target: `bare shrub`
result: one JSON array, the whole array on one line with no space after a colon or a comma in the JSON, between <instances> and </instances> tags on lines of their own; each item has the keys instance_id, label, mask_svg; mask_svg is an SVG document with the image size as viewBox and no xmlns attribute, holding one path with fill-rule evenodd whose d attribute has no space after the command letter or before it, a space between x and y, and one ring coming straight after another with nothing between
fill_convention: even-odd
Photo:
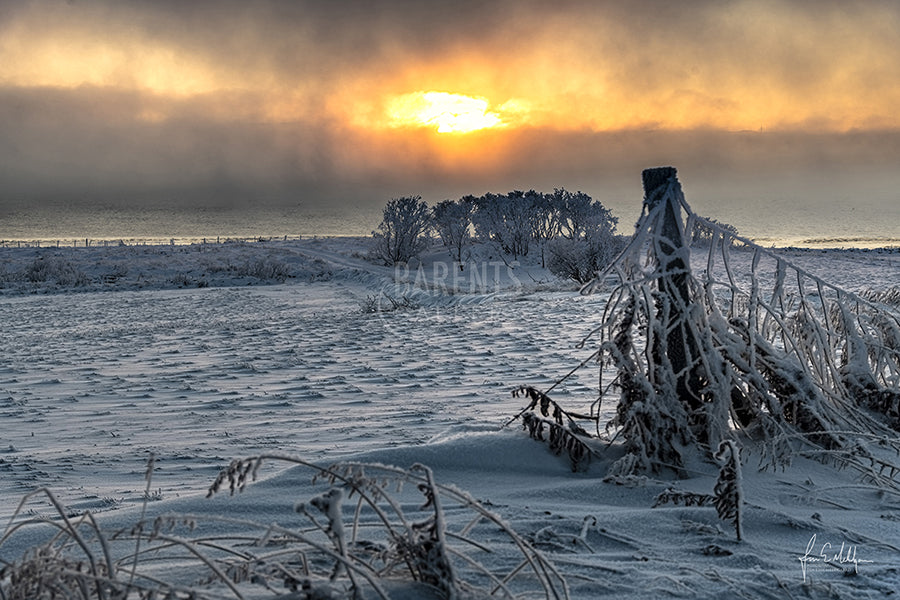
<instances>
[{"instance_id":1,"label":"bare shrub","mask_svg":"<svg viewBox=\"0 0 900 600\"><path fill-rule=\"evenodd\" d=\"M598 232L586 237L571 239L563 237L552 239L547 245L549 256L547 267L554 275L566 279L570 279L580 284L584 284L590 281L614 259L625 246L625 241L612 233L605 234Z\"/></svg>"},{"instance_id":2,"label":"bare shrub","mask_svg":"<svg viewBox=\"0 0 900 600\"><path fill-rule=\"evenodd\" d=\"M528 192L514 191L504 195L489 193L474 200L475 208L472 220L477 237L484 242L493 243L504 253L510 255L514 259L528 254L533 235L534 222L537 217L539 208L537 201L540 195L532 190Z\"/></svg>"},{"instance_id":3,"label":"bare shrub","mask_svg":"<svg viewBox=\"0 0 900 600\"><path fill-rule=\"evenodd\" d=\"M247 277L253 277L263 281L274 281L283 282L291 276L291 271L289 266L275 257L270 255L268 256L248 261L240 266L236 267L235 272L238 276Z\"/></svg>"},{"instance_id":4,"label":"bare shrub","mask_svg":"<svg viewBox=\"0 0 900 600\"><path fill-rule=\"evenodd\" d=\"M466 196L457 201L447 200L440 202L432 208L431 221L443 244L450 252L452 258L463 268L463 251L471 240L471 220L475 205L475 198L471 196Z\"/></svg>"},{"instance_id":5,"label":"bare shrub","mask_svg":"<svg viewBox=\"0 0 900 600\"><path fill-rule=\"evenodd\" d=\"M374 245L372 252L373 256L388 265L394 265L407 262L421 253L430 244L427 233L430 223L428 206L419 195L392 199L383 210L383 219L377 231L373 231Z\"/></svg>"},{"instance_id":6,"label":"bare shrub","mask_svg":"<svg viewBox=\"0 0 900 600\"><path fill-rule=\"evenodd\" d=\"M362 313L369 314L413 310L420 308L420 304L407 295L398 297L383 291L377 294L367 296L365 300L361 302L360 308Z\"/></svg>"},{"instance_id":7,"label":"bare shrub","mask_svg":"<svg viewBox=\"0 0 900 600\"><path fill-rule=\"evenodd\" d=\"M70 262L59 257L47 256L40 256L24 271L23 278L27 281L34 283L50 283L65 287L75 287L87 285L91 282L88 276Z\"/></svg>"}]
</instances>

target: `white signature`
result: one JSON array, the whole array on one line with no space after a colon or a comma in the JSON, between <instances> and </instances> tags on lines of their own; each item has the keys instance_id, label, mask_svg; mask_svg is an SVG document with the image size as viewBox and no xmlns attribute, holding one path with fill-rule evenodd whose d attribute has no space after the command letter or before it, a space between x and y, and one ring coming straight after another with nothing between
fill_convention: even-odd
<instances>
[{"instance_id":1,"label":"white signature","mask_svg":"<svg viewBox=\"0 0 900 600\"><path fill-rule=\"evenodd\" d=\"M859 563L872 563L872 560L864 560L857 557L857 546L842 542L838 549L828 542L822 543L819 552L815 553L817 545L816 540L817 534L813 534L808 543L805 554L799 557L804 583L806 579L807 569L809 564L821 563L843 571L843 565L852 564L855 575L858 573Z\"/></svg>"}]
</instances>

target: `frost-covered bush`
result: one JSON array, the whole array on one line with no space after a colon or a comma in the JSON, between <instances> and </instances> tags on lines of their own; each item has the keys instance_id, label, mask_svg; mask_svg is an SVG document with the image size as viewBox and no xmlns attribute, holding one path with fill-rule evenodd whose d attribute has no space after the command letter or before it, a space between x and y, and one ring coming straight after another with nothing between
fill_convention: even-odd
<instances>
[{"instance_id":1,"label":"frost-covered bush","mask_svg":"<svg viewBox=\"0 0 900 600\"><path fill-rule=\"evenodd\" d=\"M558 187L549 197L556 212L557 228L559 236L568 239L578 239L590 236L598 233L607 235L614 234L618 221L616 217L598 201L593 200L589 195L579 191L574 193Z\"/></svg>"},{"instance_id":2,"label":"frost-covered bush","mask_svg":"<svg viewBox=\"0 0 900 600\"><path fill-rule=\"evenodd\" d=\"M613 426L620 427L630 459L618 465L625 470L682 467L686 449L715 448L733 426L752 431L768 442L767 452L775 464L786 464L794 452L804 452L849 463L889 485L897 485L865 463L876 459L858 443L860 436L890 440L896 398L900 398L900 347L892 341L900 330L898 319L855 295L835 287L742 238L750 263L749 281L741 285L731 266L730 246L716 241L736 237L730 230L693 214L685 201L673 169L659 169L657 186L648 190L644 214L627 249L610 268L624 281L611 295L601 329L601 358L616 366L616 385L622 393ZM699 278L692 273L689 243L698 224L712 232L706 248L705 270ZM875 420L860 405L884 414ZM763 275L764 264L775 272Z\"/></svg>"},{"instance_id":3,"label":"frost-covered bush","mask_svg":"<svg viewBox=\"0 0 900 600\"><path fill-rule=\"evenodd\" d=\"M475 198L471 196L466 196L457 201L445 200L440 202L432 208L431 221L434 228L444 246L448 248L452 258L463 267L463 252L470 242L471 238L471 220L475 205Z\"/></svg>"},{"instance_id":4,"label":"frost-covered bush","mask_svg":"<svg viewBox=\"0 0 900 600\"><path fill-rule=\"evenodd\" d=\"M407 262L418 255L427 248L429 243L428 232L430 224L430 214L426 203L417 195L392 199L383 210L383 219L377 231L373 231L374 245L372 252L374 257L389 266Z\"/></svg>"},{"instance_id":5,"label":"frost-covered bush","mask_svg":"<svg viewBox=\"0 0 900 600\"><path fill-rule=\"evenodd\" d=\"M265 281L276 281L283 282L291 276L291 271L288 265L273 256L266 257L248 261L236 269L236 274L240 276L247 276L256 278Z\"/></svg>"},{"instance_id":6,"label":"frost-covered bush","mask_svg":"<svg viewBox=\"0 0 900 600\"><path fill-rule=\"evenodd\" d=\"M583 284L590 281L615 258L625 245L625 241L620 237L610 233L598 232L581 238L571 239L563 237L552 239L547 246L548 256L547 267L554 275Z\"/></svg>"},{"instance_id":7,"label":"frost-covered bush","mask_svg":"<svg viewBox=\"0 0 900 600\"><path fill-rule=\"evenodd\" d=\"M547 248L549 255L547 266L551 272L560 277L574 280L579 283L586 283L595 277L598 271L606 267L621 251L625 245L625 241L616 234L617 219L599 202L581 192L572 193L562 189L555 189L550 198L555 211L558 231L559 235L548 242Z\"/></svg>"},{"instance_id":8,"label":"frost-covered bush","mask_svg":"<svg viewBox=\"0 0 900 600\"><path fill-rule=\"evenodd\" d=\"M50 283L65 287L74 287L87 285L90 281L88 276L70 262L61 258L49 256L40 256L24 271L23 278L27 281L34 283Z\"/></svg>"},{"instance_id":9,"label":"frost-covered bush","mask_svg":"<svg viewBox=\"0 0 900 600\"><path fill-rule=\"evenodd\" d=\"M556 238L560 233L560 219L563 206L557 200L554 194L532 193L533 212L532 217L532 239L538 246L541 253L541 266L546 268L546 249L547 243Z\"/></svg>"},{"instance_id":10,"label":"frost-covered bush","mask_svg":"<svg viewBox=\"0 0 900 600\"><path fill-rule=\"evenodd\" d=\"M703 218L698 218L691 228L692 232L691 241L692 245L702 247L708 247L715 238L727 237L732 241L739 233L737 228L729 224L720 222L715 219Z\"/></svg>"},{"instance_id":11,"label":"frost-covered bush","mask_svg":"<svg viewBox=\"0 0 900 600\"><path fill-rule=\"evenodd\" d=\"M512 191L505 195L490 193L474 200L475 209L472 218L476 237L483 242L493 243L504 253L516 258L527 255L534 244L541 250L541 264L555 271L561 276L583 282L589 280L597 269L605 265L614 256L617 243L614 239L617 219L601 204L582 192L573 193L558 187L551 195L533 191Z\"/></svg>"},{"instance_id":12,"label":"frost-covered bush","mask_svg":"<svg viewBox=\"0 0 900 600\"><path fill-rule=\"evenodd\" d=\"M472 219L476 235L481 241L495 244L503 253L511 255L513 259L528 255L533 235L534 222L537 217L539 208L536 202L539 196L536 192L513 191L505 195L490 193L475 199L475 209Z\"/></svg>"},{"instance_id":13,"label":"frost-covered bush","mask_svg":"<svg viewBox=\"0 0 900 600\"><path fill-rule=\"evenodd\" d=\"M554 384L553 388L590 361L602 364L599 399L612 389L619 397L613 419L607 425L626 453L609 467L608 476L614 480L649 471L671 470L685 476L688 457L712 459L714 448L740 434L757 444L762 466L786 466L794 456L808 456L858 471L865 480L900 494L900 440L900 319L884 306L830 284L724 227L695 215L685 201L673 168L645 170L645 208L631 241L595 282L612 273L621 283L610 292L599 324L582 343L597 342L595 353ZM693 272L690 240L709 240L700 247L703 271ZM739 243L743 271L734 265L734 242ZM589 294L597 285L588 283L582 290ZM697 226L708 232L695 236Z\"/></svg>"}]
</instances>

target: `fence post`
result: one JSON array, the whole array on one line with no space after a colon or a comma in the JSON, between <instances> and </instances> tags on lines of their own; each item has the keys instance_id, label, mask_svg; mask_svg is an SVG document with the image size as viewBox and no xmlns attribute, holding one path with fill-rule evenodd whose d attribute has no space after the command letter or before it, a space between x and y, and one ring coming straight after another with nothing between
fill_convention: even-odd
<instances>
[{"instance_id":1,"label":"fence post","mask_svg":"<svg viewBox=\"0 0 900 600\"><path fill-rule=\"evenodd\" d=\"M662 306L656 308L663 325L664 339L657 339L653 352L658 356L665 353L676 379L676 392L679 400L692 412L698 410L704 402L701 382L696 372L695 363L700 355L698 345L687 324L689 308L692 304L689 285L690 275L690 250L683 237L680 197L681 188L675 167L659 167L644 170L642 174L645 197L648 213L657 210L662 211L659 218L651 221L651 232L659 276L658 283Z\"/></svg>"}]
</instances>

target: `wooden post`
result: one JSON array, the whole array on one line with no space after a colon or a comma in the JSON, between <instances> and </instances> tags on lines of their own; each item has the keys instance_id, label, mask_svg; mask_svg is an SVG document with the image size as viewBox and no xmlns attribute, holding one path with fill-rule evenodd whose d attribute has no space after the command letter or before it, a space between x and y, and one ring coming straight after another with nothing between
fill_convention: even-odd
<instances>
[{"instance_id":1,"label":"wooden post","mask_svg":"<svg viewBox=\"0 0 900 600\"><path fill-rule=\"evenodd\" d=\"M702 385L693 367L699 356L697 343L687 326L688 308L692 303L690 296L690 252L684 241L682 231L681 208L678 198L681 192L675 167L660 167L644 170L642 174L647 211L663 210L660 220L652 220L654 251L658 262L660 299L666 306L667 314L662 314L662 306L658 307L659 316L664 322L662 330L666 339L659 340L653 351L658 355L665 353L676 378L676 392L679 400L693 413L703 405Z\"/></svg>"},{"instance_id":2,"label":"wooden post","mask_svg":"<svg viewBox=\"0 0 900 600\"><path fill-rule=\"evenodd\" d=\"M670 274L678 294L685 304L690 302L687 281L690 272L689 257L689 249L685 246L682 233L681 210L674 193L681 191L680 184L677 179L677 170L673 167L660 167L644 170L642 174L645 198L648 210L652 210L658 207L660 203L664 203L662 221L658 228L653 232L658 244L659 251L656 258L659 262L660 273ZM670 193L666 193L670 185Z\"/></svg>"}]
</instances>

